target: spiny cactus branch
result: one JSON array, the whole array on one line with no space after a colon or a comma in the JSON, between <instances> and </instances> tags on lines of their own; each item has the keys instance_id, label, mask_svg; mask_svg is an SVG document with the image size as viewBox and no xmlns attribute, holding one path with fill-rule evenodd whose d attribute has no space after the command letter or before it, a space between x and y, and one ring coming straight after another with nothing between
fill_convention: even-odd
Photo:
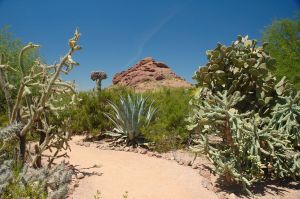
<instances>
[{"instance_id":1,"label":"spiny cactus branch","mask_svg":"<svg viewBox=\"0 0 300 199\"><path fill-rule=\"evenodd\" d=\"M44 64L39 60L36 60L28 71L26 72L23 64L24 54L30 49L36 48L40 46L31 43L24 47L19 54L19 65L22 75L16 98L13 100L8 100L11 98L11 94L7 88L8 81L6 77L8 68L10 67L3 64L3 59L0 60L0 85L2 89L8 93L6 100L9 108L9 116L10 124L19 123L23 124L21 128L16 133L17 138L19 141L19 160L24 163L27 143L26 142L28 132L37 133L40 137L40 143L36 144L33 152L28 153L28 156L31 160L31 165L35 167L40 167L42 153L46 150L54 151L54 156L48 161L52 163L54 158L60 155L61 149L69 149L68 141L69 139L69 135L66 131L65 127L61 128L49 125L49 115L58 116L61 111L72 104L76 101L74 84L60 79L60 74L64 73L67 74L72 70L74 66L79 64L72 59L73 53L82 48L77 44L80 35L77 29L72 37L69 41L70 50L62 57L58 63L48 66ZM73 94L72 99L68 105L68 103L62 104L58 103L61 94Z\"/></svg>"},{"instance_id":2,"label":"spiny cactus branch","mask_svg":"<svg viewBox=\"0 0 300 199\"><path fill-rule=\"evenodd\" d=\"M24 65L23 61L24 59L23 57L25 52L31 49L32 49L40 47L40 45L32 44L34 43L29 43L29 44L22 48L20 53L19 56L19 67L21 71L22 75L23 78L25 75Z\"/></svg>"},{"instance_id":3,"label":"spiny cactus branch","mask_svg":"<svg viewBox=\"0 0 300 199\"><path fill-rule=\"evenodd\" d=\"M297 148L300 144L300 110L299 106L300 92L295 95L293 88L283 77L278 83L269 70L274 67L275 61L266 51L265 45L256 48L256 41L238 35L238 39L229 46L218 44L214 50L207 51L208 63L196 72L194 77L198 82L199 90L190 104L194 107L187 121L189 122L188 129L195 130L194 146L190 148L196 153L204 153L215 166L215 171L228 183L240 183L246 192L251 194L248 188L255 182L259 181L266 177L276 178L291 177L295 179L300 176L300 156Z\"/></svg>"}]
</instances>

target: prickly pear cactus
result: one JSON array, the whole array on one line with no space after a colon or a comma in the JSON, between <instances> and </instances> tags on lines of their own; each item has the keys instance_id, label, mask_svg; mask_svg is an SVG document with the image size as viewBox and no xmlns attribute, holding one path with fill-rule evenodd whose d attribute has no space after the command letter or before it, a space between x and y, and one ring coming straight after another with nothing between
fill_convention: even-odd
<instances>
[{"instance_id":1,"label":"prickly pear cactus","mask_svg":"<svg viewBox=\"0 0 300 199\"><path fill-rule=\"evenodd\" d=\"M282 95L288 88L288 86L284 80L278 85L276 85L276 79L269 70L275 67L275 59L270 56L265 50L266 44L261 47L256 47L257 41L248 39L248 36L244 37L238 36L238 39L229 46L226 46L218 43L216 49L206 51L208 62L205 66L199 68L199 70L195 73L194 78L197 82L197 86L207 88L213 93L215 93L219 91L228 90L229 94L239 91L243 95L245 95L245 99L236 105L240 110L245 111L254 109L264 111L272 105L276 99L277 95Z\"/></svg>"}]
</instances>

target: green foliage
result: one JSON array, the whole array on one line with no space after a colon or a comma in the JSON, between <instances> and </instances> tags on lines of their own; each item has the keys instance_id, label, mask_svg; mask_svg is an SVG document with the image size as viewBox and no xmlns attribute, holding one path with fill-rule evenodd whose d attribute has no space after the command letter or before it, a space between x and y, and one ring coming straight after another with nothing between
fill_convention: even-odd
<instances>
[{"instance_id":1,"label":"green foliage","mask_svg":"<svg viewBox=\"0 0 300 199\"><path fill-rule=\"evenodd\" d=\"M18 199L22 198L39 199L46 199L46 193L39 187L33 187L30 185L25 186L24 188L19 186L18 182L14 182L7 187L7 189L3 194L2 198L5 199Z\"/></svg>"},{"instance_id":2,"label":"green foliage","mask_svg":"<svg viewBox=\"0 0 300 199\"><path fill-rule=\"evenodd\" d=\"M9 32L9 28L8 26L4 26L0 31L0 55L4 55L5 59L4 61L9 63L11 67L16 68L18 67L18 59L19 53L24 46L25 46L20 39L16 39L13 34ZM24 71L28 71L30 67L38 56L39 55L37 51L33 51L31 50L25 54L23 59L24 65ZM20 83L21 75L20 71L18 72L9 71L8 73L8 77L10 82L14 82L15 86L18 87ZM7 107L4 105L6 104L4 95L1 89L0 90L0 117L7 117L6 110L7 112ZM12 94L14 97L17 93L17 90L12 90ZM0 126L3 126L3 124L0 119Z\"/></svg>"},{"instance_id":3,"label":"green foliage","mask_svg":"<svg viewBox=\"0 0 300 199\"><path fill-rule=\"evenodd\" d=\"M142 134L144 134L146 139L155 144L155 150L162 151L167 151L172 149L181 147L187 140L189 133L185 128L187 122L183 119L189 114L189 107L188 103L191 96L191 90L181 89L166 89L155 92L144 93L144 95L149 96L154 99L154 103L158 110L154 121L146 128L142 128ZM104 132L112 130L114 125L103 113L108 113L113 114L114 112L112 107L108 104L108 100L118 105L120 96L135 95L133 91L121 87L117 88L112 88L104 89L100 92L80 92L77 97L81 99L76 106L70 109L66 109L54 123L55 125L59 125L59 123L69 117L70 128L68 129L74 134L80 134L85 132L92 136L103 135ZM63 99L62 103L69 100L68 97L64 98Z\"/></svg>"},{"instance_id":4,"label":"green foliage","mask_svg":"<svg viewBox=\"0 0 300 199\"><path fill-rule=\"evenodd\" d=\"M9 122L7 117L7 113L4 112L0 114L0 128L6 126Z\"/></svg>"},{"instance_id":5,"label":"green foliage","mask_svg":"<svg viewBox=\"0 0 300 199\"><path fill-rule=\"evenodd\" d=\"M269 44L267 47L267 49L270 53L276 60L277 64L276 63L276 68L274 71L276 75L280 78L284 76L295 85L296 89L299 90L300 88L300 12L294 20L288 19L275 20L271 25L267 26L263 33L262 42L268 42Z\"/></svg>"},{"instance_id":6,"label":"green foliage","mask_svg":"<svg viewBox=\"0 0 300 199\"><path fill-rule=\"evenodd\" d=\"M5 103L5 98L3 94L2 93L1 91L0 93L0 127L1 127L5 126L8 121L7 115L7 111L5 105L4 107Z\"/></svg>"},{"instance_id":7,"label":"green foliage","mask_svg":"<svg viewBox=\"0 0 300 199\"><path fill-rule=\"evenodd\" d=\"M101 192L98 190L97 189L96 194L94 194L93 198L96 199L103 199Z\"/></svg>"},{"instance_id":8,"label":"green foliage","mask_svg":"<svg viewBox=\"0 0 300 199\"><path fill-rule=\"evenodd\" d=\"M58 125L68 117L70 123L69 130L72 134L80 134L84 132L94 136L99 135L104 132L112 129L113 124L103 113L105 112L112 113L112 107L107 103L110 101L116 103L118 100L120 95L126 95L132 93L131 91L121 87L117 88L110 88L104 89L100 92L91 92L93 91L80 92L78 95L79 101L76 105L69 109L67 109L61 114L59 118L54 118L54 124ZM69 100L69 96L64 96L61 103L64 103Z\"/></svg>"},{"instance_id":9,"label":"green foliage","mask_svg":"<svg viewBox=\"0 0 300 199\"><path fill-rule=\"evenodd\" d=\"M191 97L191 90L181 88L176 89L165 89L155 92L147 93L151 98L155 100L155 105L159 108L157 113L156 118L147 128L143 128L142 132L145 136L150 142L154 143L155 150L163 152L180 148L185 144L186 144L189 136L189 131L184 127L188 124L185 120L189 113L189 101Z\"/></svg>"},{"instance_id":10,"label":"green foliage","mask_svg":"<svg viewBox=\"0 0 300 199\"><path fill-rule=\"evenodd\" d=\"M154 101L152 101L147 97L143 97L143 95L130 95L128 94L126 98L120 95L120 99L119 104L117 104L109 101L109 105L113 108L114 112L113 114L109 113L104 113L106 117L110 119L113 123L115 128L111 131L106 132L105 134L116 138L116 143L126 143L126 145L141 145L145 144L143 135L141 133L141 127L147 127L153 119L156 112L157 112L157 108L153 105Z\"/></svg>"},{"instance_id":11,"label":"green foliage","mask_svg":"<svg viewBox=\"0 0 300 199\"><path fill-rule=\"evenodd\" d=\"M206 154L215 167L215 171L224 179L227 184L234 183L241 183L244 189L249 193L248 186L267 177L276 178L291 177L295 179L300 176L300 155L297 149L299 142L300 131L299 126L299 93L295 95L291 86L283 78L278 82L270 72L275 60L265 51L265 47L255 47L256 41L245 38L239 37L229 48L218 43L216 49L208 53L209 63L194 74L198 85L202 86L191 101L192 109L190 116L187 120L189 122L188 129L195 130L194 141L196 146L192 147L194 152Z\"/></svg>"}]
</instances>

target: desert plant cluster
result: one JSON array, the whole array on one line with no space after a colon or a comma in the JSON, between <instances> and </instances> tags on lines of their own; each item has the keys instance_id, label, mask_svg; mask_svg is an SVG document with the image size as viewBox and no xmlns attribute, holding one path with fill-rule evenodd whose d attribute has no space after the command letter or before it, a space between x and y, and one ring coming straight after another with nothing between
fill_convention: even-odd
<instances>
[{"instance_id":1,"label":"desert plant cluster","mask_svg":"<svg viewBox=\"0 0 300 199\"><path fill-rule=\"evenodd\" d=\"M138 151L142 148L158 153L179 150L186 150L198 156L206 157L212 164L214 173L225 185L236 185L242 187L245 194L252 195L251 188L258 182L287 179L297 182L300 178L300 92L296 80L275 73L277 61L269 51L268 43L261 43L255 40L240 36L230 45L217 44L215 49L206 51L207 63L196 71L193 77L196 83L190 88L164 88L153 91L137 92L133 88L121 87L113 87L103 88L101 82L109 76L104 71L91 72L90 79L96 83L96 89L88 91L76 91L74 82L65 81L62 75L67 75L79 64L73 60L73 54L82 49L79 43L80 34L77 28L73 36L68 40L68 52L57 62L51 65L46 64L32 52L41 46L31 43L17 48L18 53L7 50L0 49L0 198L49 198L58 199L67 197L73 173L64 160L71 149L69 143L73 135L85 135L87 140L92 141L107 140L111 145ZM94 198L103 198L98 190ZM128 198L127 192L122 198Z\"/></svg>"},{"instance_id":2,"label":"desert plant cluster","mask_svg":"<svg viewBox=\"0 0 300 199\"><path fill-rule=\"evenodd\" d=\"M290 83L283 78L279 81L270 73L270 68L274 67L275 61L265 50L266 44L261 47L256 46L257 41L239 36L237 40L230 46L218 44L214 50L207 52L209 62L198 70L194 77L197 81L200 88L191 103L194 108L191 115L188 119L190 130L196 129L195 141L196 145L192 147L195 152L203 153L215 164L215 171L223 177L226 183L241 183L244 189L250 193L247 187L258 181L268 178L280 178L289 177L297 179L300 174L299 137L300 133L299 128L299 96L300 92L295 91Z\"/></svg>"},{"instance_id":3,"label":"desert plant cluster","mask_svg":"<svg viewBox=\"0 0 300 199\"><path fill-rule=\"evenodd\" d=\"M142 127L147 127L152 121L157 110L153 105L154 101L150 101L150 105L146 106L149 99L148 97L138 96L133 97L129 95L125 98L121 96L119 106L109 101L110 106L114 109L114 114L104 113L107 118L112 121L115 127L112 131L105 133L108 135L116 138L116 142L119 143L125 142L127 146L128 145L141 145L145 144L143 141L143 137L140 131Z\"/></svg>"}]
</instances>

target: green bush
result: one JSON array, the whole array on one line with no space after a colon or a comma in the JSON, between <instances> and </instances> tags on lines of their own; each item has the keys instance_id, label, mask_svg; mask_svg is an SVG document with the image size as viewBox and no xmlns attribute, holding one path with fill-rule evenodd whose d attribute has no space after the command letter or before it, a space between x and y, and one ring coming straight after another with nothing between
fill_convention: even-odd
<instances>
[{"instance_id":1,"label":"green bush","mask_svg":"<svg viewBox=\"0 0 300 199\"><path fill-rule=\"evenodd\" d=\"M7 113L2 113L4 114L0 113L0 128L6 126L9 122L7 117Z\"/></svg>"},{"instance_id":2,"label":"green bush","mask_svg":"<svg viewBox=\"0 0 300 199\"><path fill-rule=\"evenodd\" d=\"M142 132L147 140L154 143L155 150L162 151L167 151L176 148L182 147L187 142L189 135L189 131L184 127L188 124L185 120L189 113L189 101L192 95L192 91L190 90L178 88L180 89L165 89L155 92L143 93L143 96L148 96L154 100L154 105L159 108L154 121L147 128L143 128ZM80 134L84 132L96 136L107 131L111 131L114 127L113 123L102 113L109 113L113 114L113 110L108 101L112 102L115 104L119 104L120 96L125 96L129 94L136 95L133 91L120 87L116 88L108 88L104 89L100 92L94 92L90 91L84 92L80 92L78 96L81 100L74 108L66 110L59 120L54 123L58 123L66 118L70 118L70 131L75 134ZM68 100L67 98L63 100Z\"/></svg>"},{"instance_id":3,"label":"green bush","mask_svg":"<svg viewBox=\"0 0 300 199\"><path fill-rule=\"evenodd\" d=\"M271 25L265 27L263 32L262 41L270 44L266 47L270 53L276 60L276 67L274 70L276 76L280 78L286 76L288 80L292 82L297 90L300 90L300 34L299 36L300 28L300 12L298 12L294 20L290 19L286 19L274 20Z\"/></svg>"},{"instance_id":4,"label":"green bush","mask_svg":"<svg viewBox=\"0 0 300 199\"><path fill-rule=\"evenodd\" d=\"M9 31L9 26L5 26L0 29L0 56L4 55L5 59L4 62L9 62L10 66L14 68L18 68L18 59L19 53L24 46L25 46L23 42L19 39L15 38L13 34ZM38 52L30 50L30 52L27 52L24 56L23 63L24 61L24 71L29 71L30 68L36 58L40 57ZM17 73L13 71L9 71L8 73L8 77L10 82L13 82L15 87L19 87L21 76L20 72ZM0 88L0 117L2 117L2 115L7 115L7 109L4 94ZM12 91L12 96L16 96L17 92L17 88ZM0 122L0 127L5 125L1 124L1 119Z\"/></svg>"},{"instance_id":5,"label":"green bush","mask_svg":"<svg viewBox=\"0 0 300 199\"><path fill-rule=\"evenodd\" d=\"M74 108L68 109L63 113L59 119L54 121L54 123L58 124L62 122L65 118L69 118L70 128L69 130L74 134L79 134L86 133L92 135L99 135L104 132L108 130L112 130L113 126L112 122L102 113L108 112L106 113L112 113L112 109L108 102L109 101L114 103L118 102L120 96L125 95L133 92L129 90L121 87L117 88L108 88L104 89L100 92L88 91L78 93L78 98L81 99ZM67 96L63 100L69 101Z\"/></svg>"},{"instance_id":6,"label":"green bush","mask_svg":"<svg viewBox=\"0 0 300 199\"><path fill-rule=\"evenodd\" d=\"M148 140L154 143L155 150L162 152L168 151L174 149L181 148L185 143L186 145L189 135L189 131L184 127L188 124L185 120L189 113L189 101L191 97L191 90L179 88L180 89L165 89L155 92L145 94L151 96L151 98L155 100L155 103L158 108L155 121L146 128L143 129L143 133Z\"/></svg>"}]
</instances>

